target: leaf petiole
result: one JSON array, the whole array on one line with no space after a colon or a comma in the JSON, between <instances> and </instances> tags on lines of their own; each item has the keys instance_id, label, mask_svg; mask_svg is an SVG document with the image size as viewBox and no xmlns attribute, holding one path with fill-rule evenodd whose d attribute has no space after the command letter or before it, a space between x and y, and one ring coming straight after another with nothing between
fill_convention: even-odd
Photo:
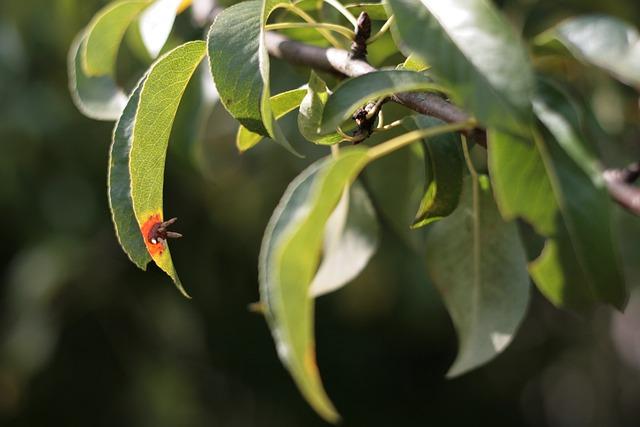
<instances>
[{"instance_id":1,"label":"leaf petiole","mask_svg":"<svg viewBox=\"0 0 640 427\"><path fill-rule=\"evenodd\" d=\"M316 20L299 7L294 4L290 3L280 3L276 8L282 8L287 10L293 13L302 19L309 24L318 24ZM332 45L337 48L341 48L343 47L337 39L327 30L322 28L318 28L318 32Z\"/></svg>"},{"instance_id":2,"label":"leaf petiole","mask_svg":"<svg viewBox=\"0 0 640 427\"><path fill-rule=\"evenodd\" d=\"M406 146L420 139L439 135L445 133L465 130L469 130L475 127L476 123L475 119L470 119L466 121L453 123L412 131L391 139L370 149L368 155L371 161L375 160Z\"/></svg>"},{"instance_id":3,"label":"leaf petiole","mask_svg":"<svg viewBox=\"0 0 640 427\"><path fill-rule=\"evenodd\" d=\"M387 19L383 25L377 33L369 38L366 43L369 44L373 43L388 31L395 18L394 19L394 15L393 15Z\"/></svg>"},{"instance_id":4,"label":"leaf petiole","mask_svg":"<svg viewBox=\"0 0 640 427\"><path fill-rule=\"evenodd\" d=\"M355 35L353 31L347 28L337 24L321 23L316 22L312 23L306 22L287 22L283 23L279 23L269 24L265 26L265 30L281 30L285 29L306 28L314 28L319 30L325 30L334 32L339 34L343 36L349 40L352 40Z\"/></svg>"}]
</instances>

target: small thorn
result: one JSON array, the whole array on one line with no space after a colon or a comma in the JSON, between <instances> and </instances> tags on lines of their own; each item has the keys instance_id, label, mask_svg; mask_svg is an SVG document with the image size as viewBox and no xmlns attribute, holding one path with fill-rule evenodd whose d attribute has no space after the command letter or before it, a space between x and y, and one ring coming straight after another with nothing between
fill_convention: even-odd
<instances>
[{"instance_id":1,"label":"small thorn","mask_svg":"<svg viewBox=\"0 0 640 427\"><path fill-rule=\"evenodd\" d=\"M265 314L265 307L263 303L261 302L256 302L248 304L247 308L250 312L260 314Z\"/></svg>"},{"instance_id":2,"label":"small thorn","mask_svg":"<svg viewBox=\"0 0 640 427\"><path fill-rule=\"evenodd\" d=\"M175 232L169 231L166 229L177 221L176 216L166 221L154 224L149 233L148 238L150 243L155 245L164 241L168 238L178 238L182 237L182 234Z\"/></svg>"}]
</instances>

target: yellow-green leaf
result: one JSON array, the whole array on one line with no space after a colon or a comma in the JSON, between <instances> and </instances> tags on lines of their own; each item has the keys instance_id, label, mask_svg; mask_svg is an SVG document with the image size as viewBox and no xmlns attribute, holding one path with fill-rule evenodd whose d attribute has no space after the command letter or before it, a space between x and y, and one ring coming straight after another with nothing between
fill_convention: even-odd
<instances>
[{"instance_id":1,"label":"yellow-green leaf","mask_svg":"<svg viewBox=\"0 0 640 427\"><path fill-rule=\"evenodd\" d=\"M130 24L150 2L149 0L137 1L123 1L110 3L98 12L89 24L86 31L86 39L83 45L83 65L85 73L89 76L115 75L115 67L118 51L123 37Z\"/></svg>"},{"instance_id":2,"label":"yellow-green leaf","mask_svg":"<svg viewBox=\"0 0 640 427\"><path fill-rule=\"evenodd\" d=\"M317 130L320 126L322 120L324 108L330 93L325 82L312 70L309 81L306 95L301 103L298 118L298 128L303 137L312 142L319 144L328 145L340 142L342 138L339 134L335 133L324 135L318 135Z\"/></svg>"},{"instance_id":3,"label":"yellow-green leaf","mask_svg":"<svg viewBox=\"0 0 640 427\"><path fill-rule=\"evenodd\" d=\"M314 306L313 299L310 295L310 287L318 266L326 223L340 200L344 188L352 182L368 160L367 149L355 148L342 151L338 158L323 159L313 164L304 171L290 184L273 214L265 232L262 244L259 263L261 300L265 309L265 314L274 338L280 358L291 374L302 393L313 408L326 420L336 422L339 416L326 394L322 385L315 359L315 347L313 330Z\"/></svg>"},{"instance_id":4,"label":"yellow-green leaf","mask_svg":"<svg viewBox=\"0 0 640 427\"><path fill-rule=\"evenodd\" d=\"M182 45L169 52L154 63L147 73L147 77L142 86L139 103L136 113L130 157L129 171L131 178L131 193L135 215L149 253L156 264L170 276L178 288L186 295L174 267L166 240L153 244L149 238L149 232L154 225L164 220L163 207L163 186L166 152L174 118L187 84L206 52L206 44L202 41L194 41Z\"/></svg>"},{"instance_id":5,"label":"yellow-green leaf","mask_svg":"<svg viewBox=\"0 0 640 427\"><path fill-rule=\"evenodd\" d=\"M277 94L271 97L271 107L276 120L281 118L299 106L307 91L308 90L304 87ZM236 146L240 152L244 152L258 144L264 137L263 135L252 132L240 124L236 138Z\"/></svg>"},{"instance_id":6,"label":"yellow-green leaf","mask_svg":"<svg viewBox=\"0 0 640 427\"><path fill-rule=\"evenodd\" d=\"M90 118L98 120L111 121L117 120L127 102L127 97L123 90L117 86L113 78L109 76L90 77L84 72L82 64L81 46L83 45L85 32L83 30L74 40L71 45L68 55L67 68L68 66L69 87L74 103L81 113Z\"/></svg>"}]
</instances>

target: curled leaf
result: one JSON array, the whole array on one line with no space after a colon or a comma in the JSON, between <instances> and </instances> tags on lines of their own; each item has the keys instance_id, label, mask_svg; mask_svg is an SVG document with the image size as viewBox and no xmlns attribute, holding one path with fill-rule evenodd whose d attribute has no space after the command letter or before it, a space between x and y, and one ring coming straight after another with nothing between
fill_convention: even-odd
<instances>
[{"instance_id":1,"label":"curled leaf","mask_svg":"<svg viewBox=\"0 0 640 427\"><path fill-rule=\"evenodd\" d=\"M154 228L164 221L162 198L166 152L173 123L179 104L188 82L206 53L206 45L202 40L186 43L174 49L156 61L149 70L141 88L140 97L134 120L129 166L131 181L131 197L136 218L148 251L155 263L170 276L180 291L186 295L173 264L166 240L151 239Z\"/></svg>"},{"instance_id":2,"label":"curled leaf","mask_svg":"<svg viewBox=\"0 0 640 427\"><path fill-rule=\"evenodd\" d=\"M68 55L68 67L69 87L74 103L81 113L90 118L98 120L111 121L117 120L127 102L127 97L123 90L117 86L115 82L111 76L90 77L84 72L82 64L81 46L83 45L85 37L85 33L81 32L72 43Z\"/></svg>"},{"instance_id":3,"label":"curled leaf","mask_svg":"<svg viewBox=\"0 0 640 427\"><path fill-rule=\"evenodd\" d=\"M352 182L368 160L367 150L363 149L344 150L337 159L323 159L311 165L290 184L273 214L266 229L261 248L259 265L261 302L281 360L290 372L299 388L311 406L326 420L335 422L340 418L323 388L315 360L315 348L313 332L313 299L310 294L310 287L318 266L325 226L341 197L344 188Z\"/></svg>"}]
</instances>

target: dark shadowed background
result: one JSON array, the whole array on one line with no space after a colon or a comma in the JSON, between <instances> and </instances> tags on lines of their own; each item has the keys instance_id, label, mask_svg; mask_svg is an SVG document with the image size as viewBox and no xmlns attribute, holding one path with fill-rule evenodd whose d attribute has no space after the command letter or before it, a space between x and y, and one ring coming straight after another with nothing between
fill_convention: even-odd
<instances>
[{"instance_id":1,"label":"dark shadowed background","mask_svg":"<svg viewBox=\"0 0 640 427\"><path fill-rule=\"evenodd\" d=\"M72 104L67 88L66 54L71 40L105 2L94 0L2 0L0 7L0 321L0 426L324 426L304 401L278 359L264 319L246 308L257 299L257 258L263 229L286 185L310 160L326 152L308 148L308 160L298 160L268 140L242 156L234 148L235 125L220 105L214 107L205 132L198 137L192 111L198 106L197 89L186 98L170 145L165 182L165 212L180 219L176 228L187 237L171 245L174 261L193 300L184 299L154 266L146 273L136 269L119 248L112 227L106 198L106 172L112 124L85 119ZM456 353L456 338L449 318L403 230L383 213L382 247L364 272L352 285L318 300L317 321L318 362L328 391L348 426L625 426L640 426L640 292L634 292L625 316L602 307L585 319L553 308L534 291L528 316L510 348L489 365L453 381L443 378ZM613 164L628 156L640 157L638 126L636 95L595 71L589 71L594 93L589 95L597 124L616 137L601 143L605 158ZM640 4L635 0L524 0L498 2L528 38L567 15L598 11L610 13L640 27ZM640 281L640 220L619 211L617 224L630 287ZM392 162L364 177L379 187L379 201L401 193ZM146 64L126 42L120 60L122 84L129 88ZM307 71L290 72L276 63L275 91L305 83ZM180 16L171 44L202 36L187 13Z\"/></svg>"}]
</instances>

